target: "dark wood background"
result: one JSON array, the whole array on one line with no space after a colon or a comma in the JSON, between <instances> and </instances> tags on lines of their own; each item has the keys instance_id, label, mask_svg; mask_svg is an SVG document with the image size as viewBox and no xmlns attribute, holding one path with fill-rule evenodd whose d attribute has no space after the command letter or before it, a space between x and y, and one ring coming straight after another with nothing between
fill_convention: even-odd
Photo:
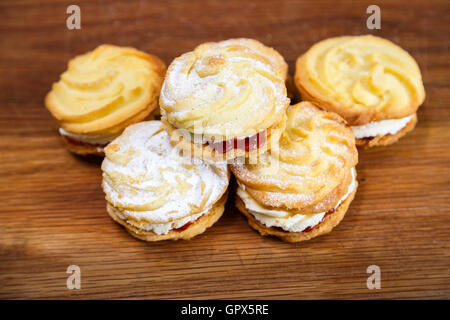
<instances>
[{"instance_id":1,"label":"dark wood background","mask_svg":"<svg viewBox=\"0 0 450 320\"><path fill-rule=\"evenodd\" d=\"M377 1L382 17L381 30L366 30L366 9L373 1L277 1L271 0L167 1L8 1L2 0L0 7L0 298L305 298L450 298L450 58L449 54L450 16L450 0ZM356 198L342 223L329 235L295 245L260 236L249 228L245 220L230 203L222 219L205 233L190 241L149 244L134 239L111 220L105 211L104 195L101 189L100 160L73 156L66 151L57 133L55 123L43 105L43 99L52 84L65 69L68 60L103 43L132 46L160 56L168 65L173 58L203 42L238 37L255 38L277 49L288 61L293 75L295 59L317 41L331 36L368 34L383 36L396 42L413 54L421 68L427 94L426 101L419 111L419 127L395 145L361 152L358 168L360 186ZM65 23L67 6L74 3L81 7L81 30L68 30ZM66 289L66 268L73 263L81 268L81 290ZM381 290L367 290L368 265L378 265L381 269Z\"/></svg>"}]
</instances>

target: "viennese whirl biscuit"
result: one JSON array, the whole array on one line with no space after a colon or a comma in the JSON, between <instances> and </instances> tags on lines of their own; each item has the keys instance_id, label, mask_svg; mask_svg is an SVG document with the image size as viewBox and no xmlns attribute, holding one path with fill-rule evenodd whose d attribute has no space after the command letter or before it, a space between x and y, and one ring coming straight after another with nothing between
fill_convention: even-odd
<instances>
[{"instance_id":1,"label":"viennese whirl biscuit","mask_svg":"<svg viewBox=\"0 0 450 320\"><path fill-rule=\"evenodd\" d=\"M173 140L180 148L196 157L219 161L227 160L242 156L261 153L269 149L271 141L277 141L284 128L284 114L289 102L286 91L287 66L282 57L274 50L254 40L246 39L233 39L215 43L205 43L175 59L169 67L161 92L160 100L162 119Z\"/></svg>"},{"instance_id":2,"label":"viennese whirl biscuit","mask_svg":"<svg viewBox=\"0 0 450 320\"><path fill-rule=\"evenodd\" d=\"M70 151L79 154L94 154L103 155L103 147L121 133L125 127L148 118L152 111L157 108L160 90L165 72L165 65L159 58L129 47L120 47L109 45L101 45L91 52L76 57L69 62L68 68L61 76L59 81L53 85L45 100L46 107L58 121L60 127L59 131Z\"/></svg>"},{"instance_id":3,"label":"viennese whirl biscuit","mask_svg":"<svg viewBox=\"0 0 450 320\"><path fill-rule=\"evenodd\" d=\"M369 36L346 36L327 39L314 45L304 54L297 59L295 78L295 83L304 100L314 101L323 109L336 112L344 118L352 128L357 145L368 147L394 143L402 136L414 128L417 121L416 111L423 102L425 97L425 93L419 68L415 60L404 50L390 41L377 37Z\"/></svg>"},{"instance_id":4,"label":"viennese whirl biscuit","mask_svg":"<svg viewBox=\"0 0 450 320\"><path fill-rule=\"evenodd\" d=\"M229 183L229 173L226 164L207 164L197 159L186 158L181 156L179 150L172 146L168 135L160 121L147 121L129 126L123 133L105 148L105 158L102 164L103 178L103 189L106 195L107 205L107 211L114 220L124 226L133 236L146 241L189 239L203 232L221 217L227 197L226 191Z\"/></svg>"},{"instance_id":5,"label":"viennese whirl biscuit","mask_svg":"<svg viewBox=\"0 0 450 320\"><path fill-rule=\"evenodd\" d=\"M249 224L263 235L273 235L289 242L303 241L331 231L343 218L356 192L357 186L355 165L358 159L354 136L341 117L334 113L323 111L309 102L302 102L287 109L286 129L282 134L278 145L262 156L256 164L243 164L235 163L231 167L238 181L236 204L239 210L248 218Z\"/></svg>"}]
</instances>

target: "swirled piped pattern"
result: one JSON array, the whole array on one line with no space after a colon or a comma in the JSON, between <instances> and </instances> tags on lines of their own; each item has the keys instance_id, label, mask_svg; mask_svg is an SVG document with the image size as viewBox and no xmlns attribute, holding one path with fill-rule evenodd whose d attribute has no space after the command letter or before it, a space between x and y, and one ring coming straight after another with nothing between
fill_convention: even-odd
<instances>
[{"instance_id":1,"label":"swirled piped pattern","mask_svg":"<svg viewBox=\"0 0 450 320\"><path fill-rule=\"evenodd\" d=\"M161 92L160 103L163 115L174 127L221 140L251 136L269 128L282 120L284 112L289 103L286 93L285 79L287 72L287 66L282 58L276 51L261 44L255 40L245 39L233 39L216 43L205 43L175 59L169 67Z\"/></svg>"},{"instance_id":2,"label":"swirled piped pattern","mask_svg":"<svg viewBox=\"0 0 450 320\"><path fill-rule=\"evenodd\" d=\"M128 47L120 47L109 45L101 45L92 51L76 57L69 62L68 68L61 76L59 81L54 84L46 99L47 107L59 122L62 128L72 133L87 134L106 132L110 133L122 131L129 124L142 120L156 108L160 90L165 72L165 65L159 58Z\"/></svg>"},{"instance_id":3,"label":"swirled piped pattern","mask_svg":"<svg viewBox=\"0 0 450 320\"><path fill-rule=\"evenodd\" d=\"M353 135L350 128L346 127L344 120L334 113L323 111L308 102L302 102L287 109L287 117L286 128L280 139L278 147L272 147L271 151L263 155L257 164L234 164L232 168L239 182L251 194L258 192L263 195L265 204L274 207L296 207L300 202L302 207L313 204L322 199L342 182L345 177L356 164L358 156ZM289 204L295 203L295 206Z\"/></svg>"},{"instance_id":4,"label":"swirled piped pattern","mask_svg":"<svg viewBox=\"0 0 450 320\"><path fill-rule=\"evenodd\" d=\"M169 137L160 121L146 121L127 127L121 136L112 141L105 149L105 158L102 164L103 178L103 187L107 200L121 216L132 221L140 221L152 224L159 224L166 223L191 216L205 213L217 202L228 186L229 176L226 164L207 164L180 156L179 150L171 146Z\"/></svg>"},{"instance_id":5,"label":"swirled piped pattern","mask_svg":"<svg viewBox=\"0 0 450 320\"><path fill-rule=\"evenodd\" d=\"M404 50L388 40L372 36L347 36L327 39L316 44L297 60L295 80L296 84L304 98L320 103L325 108L336 112L342 116L352 125L362 125L372 121L401 118L413 114L424 100L425 94L419 67L414 59Z\"/></svg>"}]
</instances>

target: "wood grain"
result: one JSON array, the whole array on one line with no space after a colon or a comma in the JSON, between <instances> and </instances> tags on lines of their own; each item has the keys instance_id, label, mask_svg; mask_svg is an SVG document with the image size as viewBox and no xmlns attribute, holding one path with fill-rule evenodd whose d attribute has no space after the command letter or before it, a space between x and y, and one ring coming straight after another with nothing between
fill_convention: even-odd
<instances>
[{"instance_id":1,"label":"wood grain","mask_svg":"<svg viewBox=\"0 0 450 320\"><path fill-rule=\"evenodd\" d=\"M450 61L449 56L450 4L448 0L377 1L382 13L382 30L366 30L366 8L372 1L243 1L239 0L223 1L75 1L82 9L82 30L68 31L65 25L66 7L74 1L10 1L0 2L0 268L0 298L269 298L450 298ZM417 128L395 145L361 152L358 168L360 186L356 198L342 223L329 235L295 245L261 237L249 228L245 220L230 203L223 218L204 234L188 242L169 242L149 244L133 239L106 215L104 196L101 189L100 160L73 156L66 151L56 131L55 123L43 106L44 95L65 67L69 58L92 49L102 43L133 46L162 57L168 65L173 58L203 42L241 36L256 38L280 51L289 63L293 75L295 58L317 41L330 36L374 33L397 42L414 56L421 67L427 94L425 103L418 112L419 122ZM67 290L66 285L66 268L73 263L81 267L82 290ZM373 264L381 267L381 290L368 290L366 268Z\"/></svg>"}]
</instances>

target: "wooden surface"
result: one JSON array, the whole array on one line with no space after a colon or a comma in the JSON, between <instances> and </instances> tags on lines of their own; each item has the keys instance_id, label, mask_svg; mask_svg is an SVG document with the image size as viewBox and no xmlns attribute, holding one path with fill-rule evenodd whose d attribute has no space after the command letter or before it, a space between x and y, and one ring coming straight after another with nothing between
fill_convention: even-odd
<instances>
[{"instance_id":1,"label":"wooden surface","mask_svg":"<svg viewBox=\"0 0 450 320\"><path fill-rule=\"evenodd\" d=\"M450 298L450 61L449 57L450 1L377 1L382 13L382 30L366 30L366 8L372 1L215 1L50 1L0 1L0 298L313 298ZM104 43L133 46L161 57L168 65L173 58L203 42L241 36L256 38L280 51L289 63L293 75L295 58L316 41L332 36L368 33L379 35L397 42L414 56L421 67L427 95L425 103L420 109L418 127L396 145L361 152L358 170L360 186L356 198L342 223L329 235L295 245L260 236L249 228L245 220L230 202L223 218L205 233L190 241L149 244L135 240L107 216L101 186L100 160L75 157L67 152L57 134L55 123L43 105L44 95L65 68L68 59ZM65 25L66 7L73 2L81 7L82 30L68 31ZM77 264L81 269L81 290L66 289L66 267ZM378 265L381 269L381 290L367 290L368 265Z\"/></svg>"}]
</instances>

